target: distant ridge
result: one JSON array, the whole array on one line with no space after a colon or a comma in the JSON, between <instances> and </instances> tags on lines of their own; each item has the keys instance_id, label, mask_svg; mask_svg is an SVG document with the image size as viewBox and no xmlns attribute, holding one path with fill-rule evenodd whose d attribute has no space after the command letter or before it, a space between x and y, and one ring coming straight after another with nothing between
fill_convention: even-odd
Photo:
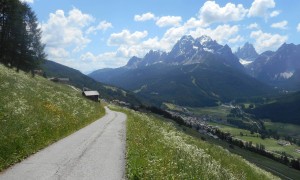
<instances>
[{"instance_id":1,"label":"distant ridge","mask_svg":"<svg viewBox=\"0 0 300 180\"><path fill-rule=\"evenodd\" d=\"M273 52L269 51L265 52L258 56L256 60L248 66L246 67L248 72L254 77L261 81L269 84L276 87L281 88L288 90L300 90L300 45L288 44L284 43L277 51Z\"/></svg>"}]
</instances>

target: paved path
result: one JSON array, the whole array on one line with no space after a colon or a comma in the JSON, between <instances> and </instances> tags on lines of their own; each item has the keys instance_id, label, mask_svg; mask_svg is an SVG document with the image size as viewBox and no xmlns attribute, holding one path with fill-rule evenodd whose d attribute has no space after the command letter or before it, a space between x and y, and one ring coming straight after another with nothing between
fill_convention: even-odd
<instances>
[{"instance_id":1,"label":"paved path","mask_svg":"<svg viewBox=\"0 0 300 180\"><path fill-rule=\"evenodd\" d=\"M53 144L28 158L20 163L13 166L0 174L0 180L27 180L64 179L77 180L87 179L91 180L95 179L112 180L117 179L115 180L125 179L125 143L126 139L125 134L125 125L126 115L118 112L112 111L106 108L106 115L102 118L69 136Z\"/></svg>"}]
</instances>

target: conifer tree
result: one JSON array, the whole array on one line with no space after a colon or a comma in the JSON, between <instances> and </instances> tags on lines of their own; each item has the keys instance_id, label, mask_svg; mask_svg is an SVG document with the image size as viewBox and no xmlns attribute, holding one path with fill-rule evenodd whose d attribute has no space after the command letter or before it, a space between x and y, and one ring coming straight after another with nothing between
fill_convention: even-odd
<instances>
[{"instance_id":1,"label":"conifer tree","mask_svg":"<svg viewBox=\"0 0 300 180\"><path fill-rule=\"evenodd\" d=\"M40 65L46 57L46 55L44 52L44 46L41 42L41 31L38 27L37 17L28 4L22 3L18 0L0 0L0 62L10 67L16 67L18 71L20 69L27 71L32 71Z\"/></svg>"}]
</instances>

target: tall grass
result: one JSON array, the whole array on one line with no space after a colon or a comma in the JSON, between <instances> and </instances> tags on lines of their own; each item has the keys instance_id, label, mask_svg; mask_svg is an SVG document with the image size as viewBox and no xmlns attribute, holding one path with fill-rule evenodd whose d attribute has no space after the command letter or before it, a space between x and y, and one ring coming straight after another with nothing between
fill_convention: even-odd
<instances>
[{"instance_id":1,"label":"tall grass","mask_svg":"<svg viewBox=\"0 0 300 180\"><path fill-rule=\"evenodd\" d=\"M73 89L65 85L56 84L41 77L32 78L31 75L21 72L17 73L13 70L0 65L0 171L17 162L46 146L64 137L90 123L100 117L104 115L104 109L100 104L88 100L82 97L80 92Z\"/></svg>"},{"instance_id":2,"label":"tall grass","mask_svg":"<svg viewBox=\"0 0 300 180\"><path fill-rule=\"evenodd\" d=\"M154 116L125 109L119 109L127 114L128 119L127 122L127 178L130 179L250 179L278 179L275 176L259 168L238 156L232 154L226 150L220 147L203 141L197 138L188 135L178 129L175 124Z\"/></svg>"}]
</instances>

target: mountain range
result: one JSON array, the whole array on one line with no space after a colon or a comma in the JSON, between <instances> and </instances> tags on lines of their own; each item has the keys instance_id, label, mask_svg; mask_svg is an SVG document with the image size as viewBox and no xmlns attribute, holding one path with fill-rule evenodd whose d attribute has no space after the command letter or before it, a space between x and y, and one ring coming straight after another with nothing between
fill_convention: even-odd
<instances>
[{"instance_id":1,"label":"mountain range","mask_svg":"<svg viewBox=\"0 0 300 180\"><path fill-rule=\"evenodd\" d=\"M100 82L114 85L134 92L139 97L157 105L167 102L187 106L212 106L222 102L230 101L236 98L242 97L257 96L265 95L274 92L272 88L247 74L246 68L240 63L239 59L232 51L228 45L221 45L207 36L202 36L195 39L191 36L183 36L173 47L170 52L155 51L151 50L142 58L136 57L132 57L125 66L114 69L103 69L92 72L89 76Z\"/></svg>"},{"instance_id":2,"label":"mountain range","mask_svg":"<svg viewBox=\"0 0 300 180\"><path fill-rule=\"evenodd\" d=\"M282 89L291 90L300 90L300 45L288 44L284 43L278 50L274 52L270 51L267 51L259 55L253 63L249 64L246 68L249 74L263 82L268 84Z\"/></svg>"},{"instance_id":3,"label":"mountain range","mask_svg":"<svg viewBox=\"0 0 300 180\"><path fill-rule=\"evenodd\" d=\"M125 67L131 69L139 68L156 64L179 65L183 65L198 64L200 63L205 64L209 64L213 63L220 64L236 68L236 69L243 70L243 66L239 63L239 59L232 53L231 48L227 45L223 46L219 44L214 40L207 36L202 36L196 39L191 36L183 36L173 47L171 51L167 53L160 51L154 51L152 50L143 57L145 58L140 58L134 57L130 59ZM208 59L214 59L220 62L213 62L213 60L208 61Z\"/></svg>"}]
</instances>

